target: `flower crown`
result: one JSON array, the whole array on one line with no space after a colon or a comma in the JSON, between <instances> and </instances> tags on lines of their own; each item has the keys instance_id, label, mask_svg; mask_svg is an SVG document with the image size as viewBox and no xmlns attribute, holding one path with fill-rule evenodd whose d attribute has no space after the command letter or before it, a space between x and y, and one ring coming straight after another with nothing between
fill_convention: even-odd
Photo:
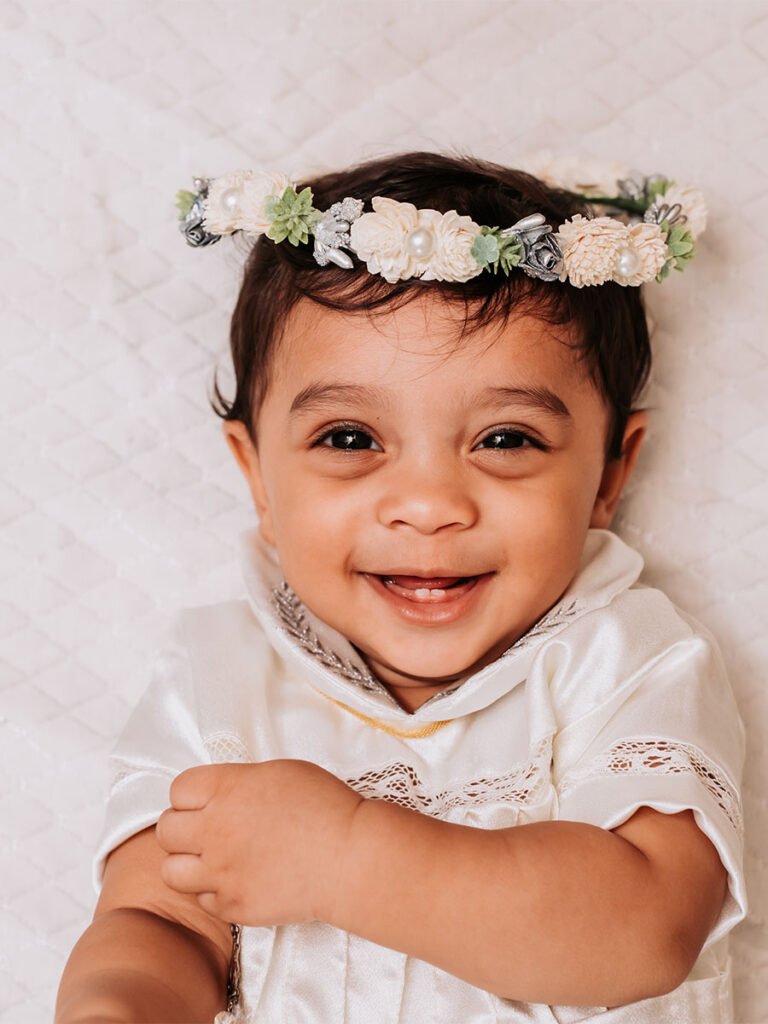
<instances>
[{"instance_id":1,"label":"flower crown","mask_svg":"<svg viewBox=\"0 0 768 1024\"><path fill-rule=\"evenodd\" d=\"M390 283L415 277L425 280L466 281L486 270L508 274L513 267L543 281L566 281L578 288L612 281L624 286L637 286L652 280L663 281L672 269L683 270L695 253L695 240L706 227L707 210L700 190L657 176L634 175L616 182L617 196L591 195L575 190L573 195L594 206L616 211L616 215L574 216L555 229L537 212L505 228L480 225L453 210L443 213L378 195L371 199L373 212L363 213L363 200L346 197L323 212L314 208L311 187L297 191L297 183L280 174L238 171L214 179L194 178L194 192L182 190L177 194L180 228L191 246L198 247L217 242L222 235L242 232L252 236L265 235L276 243L287 241L296 246L314 238L314 257L319 266L354 267L351 252Z\"/></svg>"}]
</instances>

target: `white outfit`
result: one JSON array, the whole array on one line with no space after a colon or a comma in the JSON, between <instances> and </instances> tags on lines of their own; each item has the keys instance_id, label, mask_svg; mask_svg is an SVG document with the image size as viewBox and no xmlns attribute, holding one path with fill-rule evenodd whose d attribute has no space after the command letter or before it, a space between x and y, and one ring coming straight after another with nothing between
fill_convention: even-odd
<instances>
[{"instance_id":1,"label":"white outfit","mask_svg":"<svg viewBox=\"0 0 768 1024\"><path fill-rule=\"evenodd\" d=\"M156 658L149 688L128 723L115 751L116 774L94 869L98 887L105 855L124 839L155 822L168 803L168 784L177 773L197 763L299 758L316 762L366 796L385 798L445 820L482 828L501 828L550 819L577 820L611 830L644 804L670 814L692 807L698 824L714 843L730 876L724 906L688 979L670 994L612 1009L532 1004L497 997L421 960L381 946L321 922L240 929L240 1000L226 1019L256 1024L568 1024L592 1020L607 1024L726 1024L733 1021L727 934L746 914L740 786L745 749L744 729L715 644L705 630L657 590L638 584L641 556L609 531L590 529L578 574L560 602L503 656L464 681L434 695L413 714L406 712L371 674L351 643L307 611L284 582L274 555L252 531L244 536L244 566L248 599L183 611L167 647Z\"/></svg>"}]
</instances>

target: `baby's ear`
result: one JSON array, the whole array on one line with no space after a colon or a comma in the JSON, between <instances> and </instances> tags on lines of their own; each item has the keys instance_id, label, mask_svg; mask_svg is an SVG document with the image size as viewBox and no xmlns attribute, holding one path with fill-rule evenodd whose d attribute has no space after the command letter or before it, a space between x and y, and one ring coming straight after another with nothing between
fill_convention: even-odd
<instances>
[{"instance_id":1,"label":"baby's ear","mask_svg":"<svg viewBox=\"0 0 768 1024\"><path fill-rule=\"evenodd\" d=\"M648 425L648 416L643 410L629 414L623 437L621 457L609 458L606 462L590 521L590 527L608 529L611 523L623 490L633 471Z\"/></svg>"},{"instance_id":2,"label":"baby's ear","mask_svg":"<svg viewBox=\"0 0 768 1024\"><path fill-rule=\"evenodd\" d=\"M263 480L258 452L243 421L233 420L223 422L223 431L227 442L248 484L259 519L261 535L269 544L275 544L271 514Z\"/></svg>"}]
</instances>

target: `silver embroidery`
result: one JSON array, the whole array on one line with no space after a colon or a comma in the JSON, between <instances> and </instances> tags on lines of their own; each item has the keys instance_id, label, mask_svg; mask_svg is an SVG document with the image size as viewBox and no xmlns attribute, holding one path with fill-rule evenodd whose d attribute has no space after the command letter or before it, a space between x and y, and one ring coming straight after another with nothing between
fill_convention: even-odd
<instances>
[{"instance_id":1,"label":"silver embroidery","mask_svg":"<svg viewBox=\"0 0 768 1024\"><path fill-rule=\"evenodd\" d=\"M457 690L462 684L458 682L449 687L442 690L428 698L420 707L423 708L448 696Z\"/></svg>"},{"instance_id":2,"label":"silver embroidery","mask_svg":"<svg viewBox=\"0 0 768 1024\"><path fill-rule=\"evenodd\" d=\"M697 747L691 744L667 739L649 738L632 738L618 741L583 765L565 773L558 788L561 796L586 779L599 775L624 774L660 775L686 773L694 774L713 797L739 836L743 836L743 822L739 794L723 771Z\"/></svg>"},{"instance_id":3,"label":"silver embroidery","mask_svg":"<svg viewBox=\"0 0 768 1024\"><path fill-rule=\"evenodd\" d=\"M287 582L283 582L272 590L273 605L286 631L307 651L325 666L368 690L388 694L384 687L366 670L362 671L348 659L342 660L336 653L325 646L306 620L303 604Z\"/></svg>"},{"instance_id":4,"label":"silver embroidery","mask_svg":"<svg viewBox=\"0 0 768 1024\"><path fill-rule=\"evenodd\" d=\"M509 648L505 651L502 657L506 657L530 646L533 641L569 621L581 612L581 605L574 599L570 604L555 607L541 619L526 633L522 636Z\"/></svg>"}]
</instances>

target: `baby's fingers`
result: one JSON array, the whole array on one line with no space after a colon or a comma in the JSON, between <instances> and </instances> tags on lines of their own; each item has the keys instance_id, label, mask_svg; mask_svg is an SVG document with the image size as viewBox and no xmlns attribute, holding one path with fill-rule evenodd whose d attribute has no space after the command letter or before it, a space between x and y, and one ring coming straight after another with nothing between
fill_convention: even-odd
<instances>
[{"instance_id":1,"label":"baby's fingers","mask_svg":"<svg viewBox=\"0 0 768 1024\"><path fill-rule=\"evenodd\" d=\"M190 854L170 854L163 862L160 869L161 878L166 885L178 892L198 895L211 892L211 883L204 870L201 858Z\"/></svg>"},{"instance_id":2,"label":"baby's fingers","mask_svg":"<svg viewBox=\"0 0 768 1024\"><path fill-rule=\"evenodd\" d=\"M216 783L221 774L221 766L215 765L198 765L183 771L175 777L171 784L169 793L171 805L178 810L192 810L204 808L216 790Z\"/></svg>"},{"instance_id":3,"label":"baby's fingers","mask_svg":"<svg viewBox=\"0 0 768 1024\"><path fill-rule=\"evenodd\" d=\"M186 853L198 855L202 854L202 844L199 838L198 817L196 812L168 809L161 814L156 827L156 838L158 843L167 853L176 854Z\"/></svg>"}]
</instances>

